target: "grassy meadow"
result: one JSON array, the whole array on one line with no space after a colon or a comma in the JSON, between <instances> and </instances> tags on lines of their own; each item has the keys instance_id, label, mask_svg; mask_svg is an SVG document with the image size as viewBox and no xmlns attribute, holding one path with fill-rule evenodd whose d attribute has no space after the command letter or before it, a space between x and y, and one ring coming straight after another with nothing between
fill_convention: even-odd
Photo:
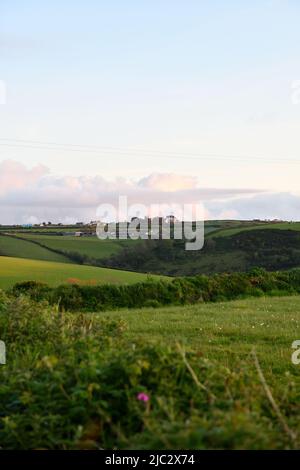
<instances>
[{"instance_id":1,"label":"grassy meadow","mask_svg":"<svg viewBox=\"0 0 300 470\"><path fill-rule=\"evenodd\" d=\"M46 261L61 262L67 263L71 262L69 259L61 254L51 252L45 248L31 243L28 241L15 238L8 236L0 235L0 256L5 256L17 258L24 258L42 260Z\"/></svg>"},{"instance_id":2,"label":"grassy meadow","mask_svg":"<svg viewBox=\"0 0 300 470\"><path fill-rule=\"evenodd\" d=\"M56 249L67 252L77 252L92 258L99 259L105 258L119 252L122 248L122 246L126 246L131 241L111 240L100 240L96 237L85 237L65 236L45 235L23 234L21 235L25 240L41 243L45 248Z\"/></svg>"},{"instance_id":3,"label":"grassy meadow","mask_svg":"<svg viewBox=\"0 0 300 470\"><path fill-rule=\"evenodd\" d=\"M285 372L290 371L297 373L297 368L290 363L291 345L294 340L300 337L300 295L290 297L265 297L214 303L204 303L179 307L166 307L161 309L147 308L136 310L126 310L110 312L110 318L126 321L127 327L125 335L131 341L147 339L147 341L161 342L173 346L178 342L184 344L187 349L196 348L206 358L219 361L228 367L234 364L238 366L240 360L247 358L253 347L260 354L262 363L273 377L282 375L283 380Z\"/></svg>"},{"instance_id":4,"label":"grassy meadow","mask_svg":"<svg viewBox=\"0 0 300 470\"><path fill-rule=\"evenodd\" d=\"M91 285L107 283L117 284L128 283L134 283L148 279L146 274L130 272L112 269L78 265L67 263L53 262L0 256L0 288L5 289L12 287L15 283L30 280L44 282L52 286L69 283L73 284L78 283Z\"/></svg>"},{"instance_id":5,"label":"grassy meadow","mask_svg":"<svg viewBox=\"0 0 300 470\"><path fill-rule=\"evenodd\" d=\"M242 232L256 230L266 230L264 229L273 230L275 229L280 230L285 230L300 231L300 222L281 222L283 223L277 222L279 223L271 223L261 224L263 223L257 224L245 225L245 224L237 227L229 228L223 228L213 231L211 231L210 236L215 238L216 237L226 237L230 236L235 235Z\"/></svg>"}]
</instances>

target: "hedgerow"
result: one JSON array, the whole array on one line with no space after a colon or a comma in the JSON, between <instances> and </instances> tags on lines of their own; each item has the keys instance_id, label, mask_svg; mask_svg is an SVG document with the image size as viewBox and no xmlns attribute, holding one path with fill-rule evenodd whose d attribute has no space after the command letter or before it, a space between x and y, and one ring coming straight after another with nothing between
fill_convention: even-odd
<instances>
[{"instance_id":1,"label":"hedgerow","mask_svg":"<svg viewBox=\"0 0 300 470\"><path fill-rule=\"evenodd\" d=\"M150 278L146 281L130 285L114 285L110 284L89 286L76 284L72 285L63 285L52 288L42 283L29 281L16 284L12 290L14 296L25 294L37 301L46 300L53 305L59 305L59 309L74 311L97 311L122 308L136 308L148 306L180 305L191 304L199 302L214 302L254 296L269 295L287 295L300 293L300 270L296 270L281 272L268 272L258 267L247 273L218 274L211 276L200 275L192 277L176 278L171 281L162 279L158 281Z\"/></svg>"}]
</instances>

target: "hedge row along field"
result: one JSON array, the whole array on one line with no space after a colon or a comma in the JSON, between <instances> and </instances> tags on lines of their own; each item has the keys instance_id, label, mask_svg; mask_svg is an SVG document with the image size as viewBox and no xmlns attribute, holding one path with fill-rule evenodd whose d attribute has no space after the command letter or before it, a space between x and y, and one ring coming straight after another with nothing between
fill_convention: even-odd
<instances>
[{"instance_id":1,"label":"hedge row along field","mask_svg":"<svg viewBox=\"0 0 300 470\"><path fill-rule=\"evenodd\" d=\"M93 286L71 285L63 285L52 288L45 284L29 281L16 284L12 291L14 295L27 294L35 301L46 300L51 304L59 305L60 309L72 311L97 311L122 308L159 307L166 305L178 305L191 304L199 302L211 302L236 299L254 296L273 295L291 295L300 293L300 269L283 272L268 272L257 268L248 273L236 273L215 275L210 277L203 275L193 277L177 278L171 281L157 280L149 278L147 281L129 285L101 285Z\"/></svg>"}]
</instances>

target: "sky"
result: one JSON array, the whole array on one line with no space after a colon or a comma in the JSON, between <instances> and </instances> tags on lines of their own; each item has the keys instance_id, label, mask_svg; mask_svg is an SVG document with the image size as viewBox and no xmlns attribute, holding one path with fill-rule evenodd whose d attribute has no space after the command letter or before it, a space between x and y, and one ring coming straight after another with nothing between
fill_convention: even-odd
<instances>
[{"instance_id":1,"label":"sky","mask_svg":"<svg viewBox=\"0 0 300 470\"><path fill-rule=\"evenodd\" d=\"M56 1L51 2L0 0L0 223L23 223L48 219L59 221L95 219L96 207L104 201L115 200L116 194L129 194L132 201L147 203L156 200L184 203L201 199L208 218L276 218L300 220L300 132L300 33L299 22L300 4L298 0L211 0L166 0Z\"/></svg>"}]
</instances>

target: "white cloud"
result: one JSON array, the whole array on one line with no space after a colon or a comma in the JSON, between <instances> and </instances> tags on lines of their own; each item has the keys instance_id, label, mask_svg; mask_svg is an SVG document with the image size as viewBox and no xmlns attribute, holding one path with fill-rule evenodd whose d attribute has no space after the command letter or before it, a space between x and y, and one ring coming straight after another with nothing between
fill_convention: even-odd
<instances>
[{"instance_id":1,"label":"white cloud","mask_svg":"<svg viewBox=\"0 0 300 470\"><path fill-rule=\"evenodd\" d=\"M0 198L1 216L0 223L35 223L43 221L59 221L67 223L79 220L87 221L95 218L97 207L103 203L117 204L119 195L127 195L129 204L138 203L149 205L154 204L184 204L201 202L205 208L207 217L214 218L268 218L299 219L300 209L300 197L289 193L277 194L259 194L257 190L250 189L199 188L197 176L183 176L171 173L151 174L137 181L120 178L110 181L105 179L99 175L91 176L54 176L47 167L40 165L30 168L16 161L6 160L0 164Z\"/></svg>"},{"instance_id":2,"label":"white cloud","mask_svg":"<svg viewBox=\"0 0 300 470\"><path fill-rule=\"evenodd\" d=\"M207 203L207 206L210 214L210 218L226 218L249 219L271 219L294 220L300 220L300 195L286 192L282 193L271 193L261 194L250 197L239 198L229 201L211 201Z\"/></svg>"},{"instance_id":3,"label":"white cloud","mask_svg":"<svg viewBox=\"0 0 300 470\"><path fill-rule=\"evenodd\" d=\"M154 173L140 180L139 186L146 188L162 191L171 191L171 192L175 191L191 189L198 187L198 178L194 176L184 176L171 173L162 174L158 173Z\"/></svg>"},{"instance_id":4,"label":"white cloud","mask_svg":"<svg viewBox=\"0 0 300 470\"><path fill-rule=\"evenodd\" d=\"M45 175L50 172L45 166L41 165L36 166L31 169L27 169L23 164L15 161L9 160L4 160L0 165L0 196L8 193L12 190L19 190L37 182Z\"/></svg>"}]
</instances>

